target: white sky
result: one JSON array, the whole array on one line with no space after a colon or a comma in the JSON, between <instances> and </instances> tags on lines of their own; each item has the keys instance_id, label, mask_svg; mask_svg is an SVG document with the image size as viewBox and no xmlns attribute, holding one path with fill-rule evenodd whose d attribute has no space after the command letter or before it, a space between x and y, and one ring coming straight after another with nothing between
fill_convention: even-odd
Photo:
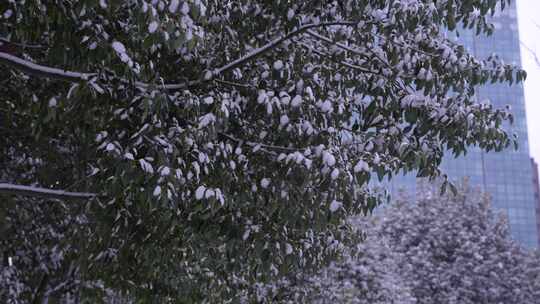
<instances>
[{"instance_id":1,"label":"white sky","mask_svg":"<svg viewBox=\"0 0 540 304\"><path fill-rule=\"evenodd\" d=\"M540 66L536 63L532 54L522 44L521 49L522 65L528 74L524 84L528 131L530 150L531 156L535 158L538 163L540 160ZM522 43L535 52L540 59L540 0L515 0L517 5L520 39Z\"/></svg>"}]
</instances>

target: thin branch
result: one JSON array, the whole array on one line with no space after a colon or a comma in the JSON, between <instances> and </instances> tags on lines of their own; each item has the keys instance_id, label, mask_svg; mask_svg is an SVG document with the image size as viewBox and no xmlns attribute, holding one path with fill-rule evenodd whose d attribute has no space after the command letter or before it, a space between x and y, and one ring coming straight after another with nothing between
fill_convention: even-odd
<instances>
[{"instance_id":1,"label":"thin branch","mask_svg":"<svg viewBox=\"0 0 540 304\"><path fill-rule=\"evenodd\" d=\"M333 41L331 38L324 36L312 30L308 30L307 33L312 36L318 39L326 42L330 44L335 45L340 48L365 58L370 59L367 55L363 53L359 50L338 42ZM372 54L388 68L392 70L392 66L386 61L381 58L377 53L372 51Z\"/></svg>"},{"instance_id":2,"label":"thin branch","mask_svg":"<svg viewBox=\"0 0 540 304\"><path fill-rule=\"evenodd\" d=\"M407 48L416 52L421 53L427 56L429 56L434 58L438 58L441 57L437 54L421 50L410 45L405 43L402 43L389 39L386 37L382 35L378 34L373 34L376 36L381 39L387 40L386 41L401 47Z\"/></svg>"},{"instance_id":3,"label":"thin branch","mask_svg":"<svg viewBox=\"0 0 540 304\"><path fill-rule=\"evenodd\" d=\"M0 194L15 195L29 196L34 197L39 197L53 199L57 199L86 200L96 198L98 195L94 193L76 192L70 192L62 190L55 190L43 188L28 186L17 185L6 183L0 183Z\"/></svg>"},{"instance_id":4,"label":"thin branch","mask_svg":"<svg viewBox=\"0 0 540 304\"><path fill-rule=\"evenodd\" d=\"M189 87L192 87L200 84L204 82L201 80L191 80L193 81L188 81L184 83L162 84L161 85L155 84L151 84L137 81L134 83L136 87L145 88L154 87L162 88L162 89L171 91L185 89ZM127 80L123 80L123 81L128 82Z\"/></svg>"},{"instance_id":5,"label":"thin branch","mask_svg":"<svg viewBox=\"0 0 540 304\"><path fill-rule=\"evenodd\" d=\"M285 152L301 152L305 150L307 148L295 148L280 146L263 144L255 142L241 140L229 134L222 132L218 132L218 134L232 141L239 143L239 144L248 146L253 148L255 147L259 147L266 152L273 155L277 155L272 151Z\"/></svg>"},{"instance_id":6,"label":"thin branch","mask_svg":"<svg viewBox=\"0 0 540 304\"><path fill-rule=\"evenodd\" d=\"M351 69L357 70L366 73L372 74L379 75L384 77L381 73L374 71L369 70L360 66L343 61L333 59L330 55L321 51L317 50L313 47L308 45L308 44L298 41L295 42L310 51L322 57L325 57L334 62L342 65Z\"/></svg>"},{"instance_id":7,"label":"thin branch","mask_svg":"<svg viewBox=\"0 0 540 304\"><path fill-rule=\"evenodd\" d=\"M47 46L41 45L27 44L14 42L4 37L0 37L0 42L12 45L23 48L41 49L46 47Z\"/></svg>"},{"instance_id":8,"label":"thin branch","mask_svg":"<svg viewBox=\"0 0 540 304\"><path fill-rule=\"evenodd\" d=\"M355 26L359 23L351 21L337 21L335 22L325 22L309 24L304 25L292 31L287 34L272 41L257 49L253 50L244 56L233 61L215 70L214 75L218 75L223 73L236 67L274 48L283 42L303 33L308 30L314 28L331 26L335 25L350 26Z\"/></svg>"},{"instance_id":9,"label":"thin branch","mask_svg":"<svg viewBox=\"0 0 540 304\"><path fill-rule=\"evenodd\" d=\"M43 303L44 293L44 291L47 285L49 280L49 277L46 273L42 275L39 286L34 295L32 302L32 304L38 304Z\"/></svg>"},{"instance_id":10,"label":"thin branch","mask_svg":"<svg viewBox=\"0 0 540 304\"><path fill-rule=\"evenodd\" d=\"M234 82L220 79L215 79L216 82L226 85L235 86L233 87L248 88L255 88L256 86L248 84Z\"/></svg>"},{"instance_id":11,"label":"thin branch","mask_svg":"<svg viewBox=\"0 0 540 304\"><path fill-rule=\"evenodd\" d=\"M0 52L0 63L14 68L28 74L43 77L73 82L85 81L96 75L98 75L94 73L83 73L63 70L61 69L49 67L37 64L12 55L4 52Z\"/></svg>"},{"instance_id":12,"label":"thin branch","mask_svg":"<svg viewBox=\"0 0 540 304\"><path fill-rule=\"evenodd\" d=\"M248 141L234 137L234 136L224 132L218 130L217 134L231 141L235 142L241 146L245 145L253 148L258 147L263 151L274 156L278 155L273 151L283 152L294 152L303 151L307 148L300 148L288 147L272 145L263 144L256 142ZM195 122L188 120L188 124L192 126L196 126L197 124Z\"/></svg>"},{"instance_id":13,"label":"thin branch","mask_svg":"<svg viewBox=\"0 0 540 304\"><path fill-rule=\"evenodd\" d=\"M334 41L330 38L322 35L312 30L307 30L306 33L318 39L337 46L352 53L363 57L368 58L368 56L360 51L344 44L337 42Z\"/></svg>"},{"instance_id":14,"label":"thin branch","mask_svg":"<svg viewBox=\"0 0 540 304\"><path fill-rule=\"evenodd\" d=\"M534 51L524 43L525 42L520 41L520 44L528 51L539 66L540 66L540 58L536 52Z\"/></svg>"}]
</instances>

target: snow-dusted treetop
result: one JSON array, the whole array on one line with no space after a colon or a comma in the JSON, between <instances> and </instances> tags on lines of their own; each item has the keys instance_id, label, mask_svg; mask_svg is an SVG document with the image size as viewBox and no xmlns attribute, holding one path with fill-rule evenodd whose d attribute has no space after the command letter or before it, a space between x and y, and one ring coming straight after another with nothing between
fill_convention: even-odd
<instances>
[{"instance_id":1,"label":"snow-dusted treetop","mask_svg":"<svg viewBox=\"0 0 540 304\"><path fill-rule=\"evenodd\" d=\"M388 177L402 171L418 170L420 176L436 176L444 149L462 153L467 145L476 144L487 150L499 150L514 142L500 127L512 114L494 108L487 102L475 102L474 87L489 82L510 82L523 80L525 73L501 62L498 57L474 58L462 47L444 36L459 23L484 35L494 28L485 19L501 1L388 1L378 0L320 1L104 1L55 2L11 1L0 5L2 84L2 151L8 158L4 182L96 194L90 205L96 209L95 255L111 248L123 253L111 258L116 265L136 265L142 274L154 273L156 267L148 258L155 249L170 254L161 265L180 282L196 278L208 283L207 288L242 285L298 267L317 265L335 250L332 244L342 236L335 230L344 215L370 211L382 197L367 186L371 176ZM112 273L96 274L108 284L128 281L151 293L178 294L182 284L170 284L165 273L148 286L148 276L132 277L129 268L117 266ZM225 256L241 256L242 263L235 259L215 264ZM222 279L209 280L207 270ZM170 260L185 261L182 267ZM224 280L233 272L235 279Z\"/></svg>"},{"instance_id":2,"label":"snow-dusted treetop","mask_svg":"<svg viewBox=\"0 0 540 304\"><path fill-rule=\"evenodd\" d=\"M540 260L538 252L521 247L511 239L506 218L491 208L487 198L473 189L466 187L460 188L457 195L450 194L439 196L439 190L431 186L418 193L416 201L401 199L371 217L357 218L355 228L365 234L364 240L356 246L351 246L345 258L315 274L298 272L294 280L281 280L258 287L259 302L330 303L462 303L471 304L512 303L533 304L538 302L540 281Z\"/></svg>"}]
</instances>

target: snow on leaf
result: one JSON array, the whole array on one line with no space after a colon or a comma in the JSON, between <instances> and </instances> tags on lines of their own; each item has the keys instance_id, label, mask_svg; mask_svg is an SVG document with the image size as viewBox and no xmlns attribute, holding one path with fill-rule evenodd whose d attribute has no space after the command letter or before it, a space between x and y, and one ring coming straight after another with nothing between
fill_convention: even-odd
<instances>
[{"instance_id":1,"label":"snow on leaf","mask_svg":"<svg viewBox=\"0 0 540 304\"><path fill-rule=\"evenodd\" d=\"M48 106L52 108L57 106L57 102L58 103L55 97L53 97L49 100L48 105Z\"/></svg>"},{"instance_id":2,"label":"snow on leaf","mask_svg":"<svg viewBox=\"0 0 540 304\"><path fill-rule=\"evenodd\" d=\"M154 21L153 21L148 25L148 29L149 33L153 33L157 30L158 26L158 22Z\"/></svg>"},{"instance_id":3,"label":"snow on leaf","mask_svg":"<svg viewBox=\"0 0 540 304\"><path fill-rule=\"evenodd\" d=\"M287 243L285 245L285 251L286 255L289 255L293 253L293 248L291 244Z\"/></svg>"},{"instance_id":4,"label":"snow on leaf","mask_svg":"<svg viewBox=\"0 0 540 304\"><path fill-rule=\"evenodd\" d=\"M205 192L205 198L207 199L211 197L215 196L215 192L214 190L209 188L209 190L208 188Z\"/></svg>"},{"instance_id":5,"label":"snow on leaf","mask_svg":"<svg viewBox=\"0 0 540 304\"><path fill-rule=\"evenodd\" d=\"M267 178L263 178L260 183L262 185L260 186L266 189L270 184L270 180Z\"/></svg>"},{"instance_id":6,"label":"snow on leaf","mask_svg":"<svg viewBox=\"0 0 540 304\"><path fill-rule=\"evenodd\" d=\"M335 167L331 173L331 178L332 180L336 180L339 176L339 169L336 168Z\"/></svg>"},{"instance_id":7,"label":"snow on leaf","mask_svg":"<svg viewBox=\"0 0 540 304\"><path fill-rule=\"evenodd\" d=\"M264 90L260 90L257 98L257 103L261 104L266 102L268 100L268 96Z\"/></svg>"},{"instance_id":8,"label":"snow on leaf","mask_svg":"<svg viewBox=\"0 0 540 304\"><path fill-rule=\"evenodd\" d=\"M353 169L355 173L362 172L362 171L366 172L369 171L369 167L367 163L365 161L361 160L359 160L356 164Z\"/></svg>"},{"instance_id":9,"label":"snow on leaf","mask_svg":"<svg viewBox=\"0 0 540 304\"><path fill-rule=\"evenodd\" d=\"M295 14L293 9L289 9L287 13L287 18L289 21L293 19Z\"/></svg>"},{"instance_id":10,"label":"snow on leaf","mask_svg":"<svg viewBox=\"0 0 540 304\"><path fill-rule=\"evenodd\" d=\"M166 176L170 175L170 168L166 166L165 166L161 169L160 174L162 176Z\"/></svg>"},{"instance_id":11,"label":"snow on leaf","mask_svg":"<svg viewBox=\"0 0 540 304\"><path fill-rule=\"evenodd\" d=\"M325 100L322 104L321 102L320 108L322 112L328 113L332 112L332 105L330 101L329 100Z\"/></svg>"},{"instance_id":12,"label":"snow on leaf","mask_svg":"<svg viewBox=\"0 0 540 304\"><path fill-rule=\"evenodd\" d=\"M204 73L204 75L203 79L206 81L208 81L212 79L213 75L212 71L208 70Z\"/></svg>"},{"instance_id":13,"label":"snow on leaf","mask_svg":"<svg viewBox=\"0 0 540 304\"><path fill-rule=\"evenodd\" d=\"M140 158L139 163L141 167L144 172L152 174L154 173L154 169L153 169L152 165L145 160Z\"/></svg>"},{"instance_id":14,"label":"snow on leaf","mask_svg":"<svg viewBox=\"0 0 540 304\"><path fill-rule=\"evenodd\" d=\"M323 155L323 163L330 167L334 166L336 162L336 160L334 156L330 153L326 151L324 151L322 155Z\"/></svg>"},{"instance_id":15,"label":"snow on leaf","mask_svg":"<svg viewBox=\"0 0 540 304\"><path fill-rule=\"evenodd\" d=\"M280 70L284 67L284 65L282 61L280 60L278 60L274 62L273 67L274 69L279 71Z\"/></svg>"},{"instance_id":16,"label":"snow on leaf","mask_svg":"<svg viewBox=\"0 0 540 304\"><path fill-rule=\"evenodd\" d=\"M302 102L302 97L299 95L297 95L291 100L290 105L294 108L296 108L300 106Z\"/></svg>"},{"instance_id":17,"label":"snow on leaf","mask_svg":"<svg viewBox=\"0 0 540 304\"><path fill-rule=\"evenodd\" d=\"M117 41L113 41L112 44L113 49L119 54L124 54L126 53L126 49L124 45L121 42Z\"/></svg>"},{"instance_id":18,"label":"snow on leaf","mask_svg":"<svg viewBox=\"0 0 540 304\"><path fill-rule=\"evenodd\" d=\"M158 185L157 185L154 190L153 192L153 196L157 197L161 195L161 187Z\"/></svg>"},{"instance_id":19,"label":"snow on leaf","mask_svg":"<svg viewBox=\"0 0 540 304\"><path fill-rule=\"evenodd\" d=\"M184 15L187 15L189 13L190 9L188 4L187 1L184 1L181 8L180 12Z\"/></svg>"},{"instance_id":20,"label":"snow on leaf","mask_svg":"<svg viewBox=\"0 0 540 304\"><path fill-rule=\"evenodd\" d=\"M282 126L282 127L287 125L289 123L289 119L287 115L285 115L285 114L281 116L280 119L280 126Z\"/></svg>"},{"instance_id":21,"label":"snow on leaf","mask_svg":"<svg viewBox=\"0 0 540 304\"><path fill-rule=\"evenodd\" d=\"M206 189L206 187L201 185L201 186L198 187L195 192L195 198L198 200L202 200L204 196Z\"/></svg>"},{"instance_id":22,"label":"snow on leaf","mask_svg":"<svg viewBox=\"0 0 540 304\"><path fill-rule=\"evenodd\" d=\"M3 18L5 19L9 19L12 16L13 12L11 9L7 9L3 14Z\"/></svg>"},{"instance_id":23,"label":"snow on leaf","mask_svg":"<svg viewBox=\"0 0 540 304\"><path fill-rule=\"evenodd\" d=\"M214 100L212 96L208 96L204 98L203 99L203 103L209 105L214 103Z\"/></svg>"},{"instance_id":24,"label":"snow on leaf","mask_svg":"<svg viewBox=\"0 0 540 304\"><path fill-rule=\"evenodd\" d=\"M209 113L207 114L202 116L199 120L199 128L203 128L214 122L216 119L215 115L213 113Z\"/></svg>"},{"instance_id":25,"label":"snow on leaf","mask_svg":"<svg viewBox=\"0 0 540 304\"><path fill-rule=\"evenodd\" d=\"M340 207L341 209L342 204L341 202L334 200L333 200L330 205L329 209L332 213L337 211Z\"/></svg>"},{"instance_id":26,"label":"snow on leaf","mask_svg":"<svg viewBox=\"0 0 540 304\"><path fill-rule=\"evenodd\" d=\"M250 230L249 228L245 230L242 236L242 240L244 240L244 241L248 239L251 232L251 228Z\"/></svg>"},{"instance_id":27,"label":"snow on leaf","mask_svg":"<svg viewBox=\"0 0 540 304\"><path fill-rule=\"evenodd\" d=\"M171 1L168 8L169 10L169 12L174 13L178 10L179 4L179 0L171 0Z\"/></svg>"}]
</instances>

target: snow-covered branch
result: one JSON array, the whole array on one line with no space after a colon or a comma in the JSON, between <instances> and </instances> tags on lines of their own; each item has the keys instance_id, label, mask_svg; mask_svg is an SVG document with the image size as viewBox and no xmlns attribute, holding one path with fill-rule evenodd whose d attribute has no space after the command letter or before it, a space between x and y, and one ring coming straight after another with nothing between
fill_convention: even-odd
<instances>
[{"instance_id":1,"label":"snow-covered branch","mask_svg":"<svg viewBox=\"0 0 540 304\"><path fill-rule=\"evenodd\" d=\"M366 57L366 54L361 52L361 51L344 44L334 41L330 38L320 34L312 30L307 30L306 33L318 39L337 46L340 48L350 52L357 55L364 57Z\"/></svg>"},{"instance_id":2,"label":"snow-covered branch","mask_svg":"<svg viewBox=\"0 0 540 304\"><path fill-rule=\"evenodd\" d=\"M21 71L28 74L36 76L73 82L85 81L91 77L97 75L94 73L84 73L64 70L56 68L49 67L42 65L37 64L10 54L4 52L0 52L0 64L6 65L12 67Z\"/></svg>"},{"instance_id":3,"label":"snow-covered branch","mask_svg":"<svg viewBox=\"0 0 540 304\"><path fill-rule=\"evenodd\" d=\"M212 77L201 77L205 80L194 80L183 83L164 84L158 87L168 90L178 90L200 84L204 81L210 80L214 77L232 69L274 48L281 43L303 33L308 30L314 28L333 26L337 25L348 26L355 26L358 22L350 21L337 21L333 22L323 22L304 25L284 35L269 42L263 46L252 51L247 54L212 71ZM31 75L73 82L85 81L92 77L98 75L95 73L87 73L64 70L37 64L10 54L4 52L0 52L0 63L22 71ZM151 84L140 82L135 82L136 86L144 88L151 86Z\"/></svg>"},{"instance_id":4,"label":"snow-covered branch","mask_svg":"<svg viewBox=\"0 0 540 304\"><path fill-rule=\"evenodd\" d=\"M38 197L53 199L83 200L91 199L97 197L98 195L94 193L76 192L70 192L62 190L55 190L43 188L28 186L17 185L6 183L0 183L0 194L15 195Z\"/></svg>"},{"instance_id":5,"label":"snow-covered branch","mask_svg":"<svg viewBox=\"0 0 540 304\"><path fill-rule=\"evenodd\" d=\"M4 52L0 52L0 63L19 70L25 73L36 76L73 82L87 81L89 79L97 75L97 73L86 73L64 70L37 64ZM201 81L198 80L194 81L189 81L184 83L170 84L164 84L158 87L160 87L166 90L178 90L201 83ZM142 82L135 82L135 86L143 88L147 88L153 85ZM128 82L127 80L121 78L121 81Z\"/></svg>"},{"instance_id":6,"label":"snow-covered branch","mask_svg":"<svg viewBox=\"0 0 540 304\"><path fill-rule=\"evenodd\" d=\"M274 48L281 43L292 38L301 34L313 28L325 27L338 25L347 26L355 26L359 23L352 21L337 21L335 22L324 22L308 24L301 26L294 30L282 36L271 41L259 48L253 50L244 56L233 61L221 67L214 71L214 76L221 74L238 66Z\"/></svg>"}]
</instances>

